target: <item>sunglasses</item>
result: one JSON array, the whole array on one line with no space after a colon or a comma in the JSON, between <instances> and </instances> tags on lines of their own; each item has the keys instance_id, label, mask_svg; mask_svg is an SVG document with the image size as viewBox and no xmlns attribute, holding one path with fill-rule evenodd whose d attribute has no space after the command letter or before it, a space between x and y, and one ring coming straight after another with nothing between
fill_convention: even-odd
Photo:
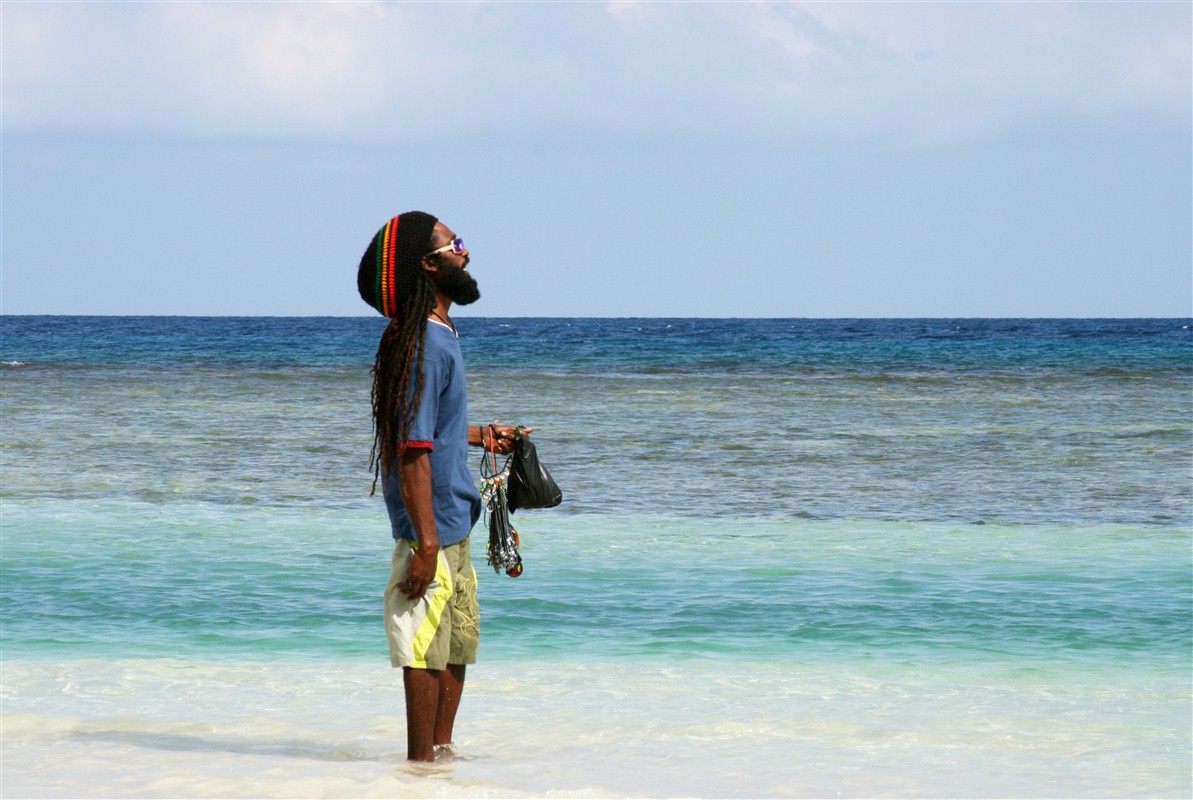
<instances>
[{"instance_id":1,"label":"sunglasses","mask_svg":"<svg viewBox=\"0 0 1193 800\"><path fill-rule=\"evenodd\" d=\"M456 255L463 255L465 251L464 245L461 238L457 237L451 240L449 244L434 250L427 254L427 257L451 250L450 251Z\"/></svg>"}]
</instances>

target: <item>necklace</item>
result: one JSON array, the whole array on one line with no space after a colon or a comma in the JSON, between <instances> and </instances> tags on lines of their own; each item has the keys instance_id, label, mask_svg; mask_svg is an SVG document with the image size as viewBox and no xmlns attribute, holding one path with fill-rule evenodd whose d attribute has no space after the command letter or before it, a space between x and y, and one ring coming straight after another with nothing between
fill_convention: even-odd
<instances>
[{"instance_id":1,"label":"necklace","mask_svg":"<svg viewBox=\"0 0 1193 800\"><path fill-rule=\"evenodd\" d=\"M437 319L442 322L450 328L454 333L455 329L454 326L450 320L442 316L436 311L432 310L430 314Z\"/></svg>"}]
</instances>

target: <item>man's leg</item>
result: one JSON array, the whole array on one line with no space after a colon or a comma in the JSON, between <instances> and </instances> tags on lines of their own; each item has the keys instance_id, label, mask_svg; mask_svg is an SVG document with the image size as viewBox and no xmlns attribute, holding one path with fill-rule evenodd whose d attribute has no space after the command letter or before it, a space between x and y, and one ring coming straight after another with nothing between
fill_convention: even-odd
<instances>
[{"instance_id":1,"label":"man's leg","mask_svg":"<svg viewBox=\"0 0 1193 800\"><path fill-rule=\"evenodd\" d=\"M460 664L448 664L447 668L441 672L439 682L436 720L434 727L434 743L436 747L451 745L455 718L460 702L465 681L466 665Z\"/></svg>"},{"instance_id":2,"label":"man's leg","mask_svg":"<svg viewBox=\"0 0 1193 800\"><path fill-rule=\"evenodd\" d=\"M408 760L419 761L433 761L438 699L440 694L440 682L441 674L446 675L447 671L432 670L406 667L403 672L405 694L408 748Z\"/></svg>"},{"instance_id":3,"label":"man's leg","mask_svg":"<svg viewBox=\"0 0 1193 800\"><path fill-rule=\"evenodd\" d=\"M452 570L453 600L451 607L451 637L446 669L442 672L434 740L437 748L452 745L454 724L461 699L465 681L466 665L476 661L479 635L479 607L477 601L477 576L471 562L469 537L461 542L444 549L444 554Z\"/></svg>"}]
</instances>

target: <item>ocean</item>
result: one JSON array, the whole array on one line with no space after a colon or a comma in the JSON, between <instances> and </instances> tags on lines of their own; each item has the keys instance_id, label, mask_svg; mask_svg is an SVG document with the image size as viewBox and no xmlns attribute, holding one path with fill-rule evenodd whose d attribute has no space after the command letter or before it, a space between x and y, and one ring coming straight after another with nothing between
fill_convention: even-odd
<instances>
[{"instance_id":1,"label":"ocean","mask_svg":"<svg viewBox=\"0 0 1193 800\"><path fill-rule=\"evenodd\" d=\"M0 684L3 797L443 797L1193 797L1193 319L1116 320L517 319L458 317L473 420L532 425L539 454L565 493L559 508L515 513L526 572L515 580L485 567L484 529L473 531L483 612L480 663L470 668L451 761L407 765L401 673L389 668L380 607L392 543L381 497L371 497L369 371L384 321L378 318L0 317Z\"/></svg>"}]
</instances>

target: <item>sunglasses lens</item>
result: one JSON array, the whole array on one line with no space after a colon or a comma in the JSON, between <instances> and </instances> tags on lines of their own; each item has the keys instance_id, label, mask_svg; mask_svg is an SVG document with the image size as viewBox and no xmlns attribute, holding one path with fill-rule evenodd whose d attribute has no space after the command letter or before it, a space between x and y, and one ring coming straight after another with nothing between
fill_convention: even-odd
<instances>
[{"instance_id":1,"label":"sunglasses lens","mask_svg":"<svg viewBox=\"0 0 1193 800\"><path fill-rule=\"evenodd\" d=\"M464 251L464 247L463 242L461 238L454 238L451 243L453 252L457 255L462 255Z\"/></svg>"}]
</instances>

